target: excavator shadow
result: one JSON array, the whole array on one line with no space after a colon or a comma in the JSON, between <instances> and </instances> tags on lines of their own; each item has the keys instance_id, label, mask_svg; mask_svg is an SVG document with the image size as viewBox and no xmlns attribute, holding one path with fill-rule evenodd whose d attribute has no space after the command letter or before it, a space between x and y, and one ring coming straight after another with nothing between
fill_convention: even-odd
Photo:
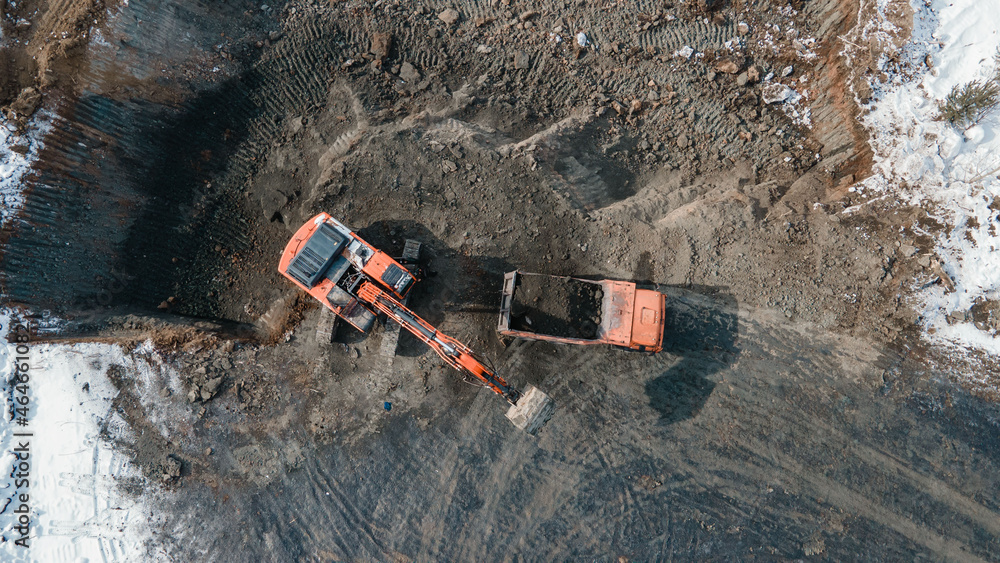
<instances>
[{"instance_id":1,"label":"excavator shadow","mask_svg":"<svg viewBox=\"0 0 1000 563\"><path fill-rule=\"evenodd\" d=\"M432 325L461 341L469 343L480 341L474 348L483 352L482 341L488 346L499 346L499 340L494 336L504 273L516 268L502 258L470 254L464 245L454 248L437 236L424 224L410 220L398 221L377 221L357 230L358 234L371 244L395 257L401 256L406 239L412 239L422 243L421 264L425 277L412 288L407 306ZM428 348L415 337L405 331L400 335L397 351L398 356L410 357L424 355ZM483 320L472 323L459 321L458 313L471 314Z\"/></svg>"},{"instance_id":2,"label":"excavator shadow","mask_svg":"<svg viewBox=\"0 0 1000 563\"><path fill-rule=\"evenodd\" d=\"M724 288L704 286L679 286L657 285L657 289L667 295L665 318L664 353L680 356L680 360L660 375L647 382L645 388L650 407L658 412L662 423L671 424L696 416L716 386L713 376L735 362L740 353L738 345L738 311L736 299Z\"/></svg>"}]
</instances>

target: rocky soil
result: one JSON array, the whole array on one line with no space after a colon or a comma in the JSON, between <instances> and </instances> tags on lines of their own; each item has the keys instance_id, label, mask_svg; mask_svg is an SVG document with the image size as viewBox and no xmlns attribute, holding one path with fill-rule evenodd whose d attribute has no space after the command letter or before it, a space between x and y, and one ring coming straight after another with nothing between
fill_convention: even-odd
<instances>
[{"instance_id":1,"label":"rocky soil","mask_svg":"<svg viewBox=\"0 0 1000 563\"><path fill-rule=\"evenodd\" d=\"M159 379L150 384L109 373L121 390L120 415L134 432L105 435L177 499L159 519L158 548L176 558L288 560L727 559L989 557L998 547L993 491L1000 474L994 439L974 428L995 428L994 406L947 383L947 370L928 360L906 300L914 286L949 282L931 251L935 219L924 210L860 198L849 186L866 175L871 153L855 120L864 59L848 69L840 55L860 10L849 0L595 3L585 2L293 2L280 6L130 0L126 5L4 3L0 99L14 128L39 105L56 116L2 260L4 294L11 303L68 319L61 337L110 339L159 361ZM366 337L342 323L329 338L320 309L276 273L278 253L301 222L324 210L396 257L409 237L422 242L429 276L411 292L415 312L474 349L518 387L530 382L556 398L557 412L536 441L514 433L503 418L504 401L464 381L415 339L382 326ZM502 274L512 270L654 283L669 296L665 352L649 357L612 349L500 342L495 331ZM986 304L969 314L987 329L996 330L997 311ZM76 31L45 43L52 30Z\"/></svg>"}]
</instances>

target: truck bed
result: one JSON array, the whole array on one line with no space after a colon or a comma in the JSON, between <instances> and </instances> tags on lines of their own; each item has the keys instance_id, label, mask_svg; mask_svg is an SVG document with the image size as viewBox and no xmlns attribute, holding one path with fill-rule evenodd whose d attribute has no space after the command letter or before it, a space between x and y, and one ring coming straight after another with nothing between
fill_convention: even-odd
<instances>
[{"instance_id":1,"label":"truck bed","mask_svg":"<svg viewBox=\"0 0 1000 563\"><path fill-rule=\"evenodd\" d=\"M654 289L640 288L634 282L611 280L592 281L575 278L529 273L518 270L505 273L497 331L501 336L582 345L608 344L645 352L657 352L663 349L665 300L665 295Z\"/></svg>"},{"instance_id":2,"label":"truck bed","mask_svg":"<svg viewBox=\"0 0 1000 563\"><path fill-rule=\"evenodd\" d=\"M568 278L528 274L518 276L511 303L511 329L568 338L595 339L599 334L604 293L600 283Z\"/></svg>"}]
</instances>

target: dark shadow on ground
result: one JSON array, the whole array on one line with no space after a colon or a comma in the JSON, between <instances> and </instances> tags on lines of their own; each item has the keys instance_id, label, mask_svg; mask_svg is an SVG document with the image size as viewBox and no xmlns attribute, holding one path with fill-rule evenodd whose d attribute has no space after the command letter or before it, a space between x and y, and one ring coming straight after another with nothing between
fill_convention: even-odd
<instances>
[{"instance_id":1,"label":"dark shadow on ground","mask_svg":"<svg viewBox=\"0 0 1000 563\"><path fill-rule=\"evenodd\" d=\"M682 287L660 285L656 288L667 295L663 353L681 356L681 360L659 376L646 383L645 391L651 407L659 412L662 423L671 424L696 416L716 386L712 376L735 362L740 352L737 345L738 329L737 301L725 288L704 286Z\"/></svg>"},{"instance_id":2,"label":"dark shadow on ground","mask_svg":"<svg viewBox=\"0 0 1000 563\"><path fill-rule=\"evenodd\" d=\"M66 98L55 111L58 116L31 174L25 180L25 204L14 224L0 266L6 302L36 309L47 309L65 318L88 320L107 317L116 307L153 315L161 310L160 304L172 296L170 312L199 317L219 318L217 298L228 280L227 271L238 248L251 246L244 221L232 209L238 205L240 183L219 180L230 170L237 150L253 136L249 125L266 113L252 98L252 88L261 78L260 51L242 41L231 53L234 68L250 69L222 81L177 76L163 77L161 96L171 102L146 101L105 85L117 98L88 91ZM214 51L219 36L242 36L236 30L276 25L264 16L247 15L254 5L241 0L210 9L218 18L206 18L172 3L133 2L125 20L144 13L145 28L193 30L177 42L197 54ZM128 52L139 58L149 55L142 37Z\"/></svg>"},{"instance_id":3,"label":"dark shadow on ground","mask_svg":"<svg viewBox=\"0 0 1000 563\"><path fill-rule=\"evenodd\" d=\"M620 136L612 146L603 146L602 141L613 126L613 121L606 117L593 120L573 134L566 137L555 151L542 150L537 156L551 160L554 172L564 181L556 191L561 191L577 208L590 210L602 208L635 195L634 172L624 165L622 159L614 157L615 153L627 154L639 142L628 136Z\"/></svg>"},{"instance_id":4,"label":"dark shadow on ground","mask_svg":"<svg viewBox=\"0 0 1000 563\"><path fill-rule=\"evenodd\" d=\"M365 226L352 226L363 239L394 257L400 257L407 238L421 242L421 263L427 275L412 288L407 306L432 325L439 328L447 313L480 313L493 315L492 328L495 328L504 273L516 268L503 259L470 254L462 248L453 248L437 237L427 226L415 221L378 221ZM426 352L426 346L407 332L400 335L397 356L419 356ZM465 335L457 333L449 335L462 339Z\"/></svg>"}]
</instances>

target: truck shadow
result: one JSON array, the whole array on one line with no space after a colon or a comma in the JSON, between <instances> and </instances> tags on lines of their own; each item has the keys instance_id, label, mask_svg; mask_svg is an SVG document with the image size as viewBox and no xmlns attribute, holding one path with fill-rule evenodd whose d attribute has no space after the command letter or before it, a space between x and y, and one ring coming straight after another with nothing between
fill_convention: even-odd
<instances>
[{"instance_id":1,"label":"truck shadow","mask_svg":"<svg viewBox=\"0 0 1000 563\"><path fill-rule=\"evenodd\" d=\"M740 353L737 343L738 333L738 312L736 299L724 288L705 286L677 286L657 285L657 289L667 295L663 354L680 355L681 360L659 375L645 384L645 391L651 408L658 412L662 423L671 424L696 416L717 384L713 376L735 362Z\"/></svg>"}]
</instances>

